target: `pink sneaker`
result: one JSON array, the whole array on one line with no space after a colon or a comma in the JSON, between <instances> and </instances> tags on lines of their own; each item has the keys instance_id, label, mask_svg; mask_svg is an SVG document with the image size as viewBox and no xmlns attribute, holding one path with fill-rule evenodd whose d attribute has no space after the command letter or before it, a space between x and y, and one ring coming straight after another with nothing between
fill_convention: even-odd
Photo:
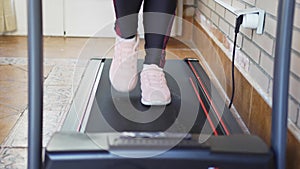
<instances>
[{"instance_id":1,"label":"pink sneaker","mask_svg":"<svg viewBox=\"0 0 300 169\"><path fill-rule=\"evenodd\" d=\"M117 91L124 92L128 92L134 89L137 83L138 76L137 75L137 61L138 57L137 50L139 42L139 38L137 37L136 37L132 39L124 39L120 37L117 36L116 41L116 43L114 49L114 56L111 65L109 73L109 77L112 85Z\"/></svg>"},{"instance_id":2,"label":"pink sneaker","mask_svg":"<svg viewBox=\"0 0 300 169\"><path fill-rule=\"evenodd\" d=\"M141 73L141 82L142 98L141 100L142 104L147 105L166 105L170 103L171 101L171 96L170 91L167 85L167 82L165 78L165 73L164 75L163 69L154 64L149 65L145 64Z\"/></svg>"}]
</instances>

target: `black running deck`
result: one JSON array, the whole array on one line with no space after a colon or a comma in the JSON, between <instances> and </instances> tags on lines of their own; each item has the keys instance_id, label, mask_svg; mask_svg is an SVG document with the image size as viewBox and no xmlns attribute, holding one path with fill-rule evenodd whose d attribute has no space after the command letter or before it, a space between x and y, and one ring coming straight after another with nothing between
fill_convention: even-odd
<instances>
[{"instance_id":1,"label":"black running deck","mask_svg":"<svg viewBox=\"0 0 300 169\"><path fill-rule=\"evenodd\" d=\"M108 76L111 59L102 60L103 64L102 74L95 94L90 112L86 113L89 117L83 117L79 124L78 130L91 133L122 131L153 132L163 131L198 133L221 135L225 135L242 133L241 129L226 106L214 87L210 82L209 78L202 68L199 63L192 60L188 61L174 60L168 60L165 66L165 72L167 81L171 92L172 100L171 104L164 106L153 106L151 107L142 105L140 101L141 99L140 83L138 82L137 86L131 93L121 93L117 92L112 88ZM141 70L142 62L139 60L139 70ZM85 118L88 118L86 123L82 124ZM211 95L213 91L213 98ZM200 77L201 81L197 78Z\"/></svg>"},{"instance_id":2,"label":"black running deck","mask_svg":"<svg viewBox=\"0 0 300 169\"><path fill-rule=\"evenodd\" d=\"M225 106L224 102L200 65L196 60L167 60L165 68L166 77L172 96L172 103L166 106L143 106L140 102L141 97L140 84L131 92L127 94L116 92L111 86L108 75L111 59L100 59L91 61L83 78L61 132L54 135L46 149L45 156L45 169L52 169L152 169L180 169L184 168L195 169L228 169L237 168L250 169L254 168L269 169L273 167L273 156L265 143L258 137L244 134L229 109ZM143 63L139 60L139 71Z\"/></svg>"}]
</instances>

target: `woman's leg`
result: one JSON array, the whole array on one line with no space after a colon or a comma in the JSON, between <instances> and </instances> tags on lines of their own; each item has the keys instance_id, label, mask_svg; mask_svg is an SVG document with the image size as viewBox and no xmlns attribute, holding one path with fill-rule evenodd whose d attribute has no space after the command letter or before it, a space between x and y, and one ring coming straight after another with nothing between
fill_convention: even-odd
<instances>
[{"instance_id":1,"label":"woman's leg","mask_svg":"<svg viewBox=\"0 0 300 169\"><path fill-rule=\"evenodd\" d=\"M109 75L110 81L112 85L117 91L126 92L130 91L134 89L137 83L138 78L137 73L138 75L137 68L137 59L138 37L135 36L137 32L138 22L138 13L140 9L141 4L143 0L114 0L115 12L116 16L115 29L117 35L115 44L114 49L114 56L110 68Z\"/></svg>"},{"instance_id":2,"label":"woman's leg","mask_svg":"<svg viewBox=\"0 0 300 169\"><path fill-rule=\"evenodd\" d=\"M113 0L114 4L115 13L116 17L115 28L116 34L121 37L127 39L133 38L137 33L138 21L138 14L143 0Z\"/></svg>"},{"instance_id":3,"label":"woman's leg","mask_svg":"<svg viewBox=\"0 0 300 169\"><path fill-rule=\"evenodd\" d=\"M155 64L162 68L164 67L165 61L165 49L168 41L172 26L176 8L177 4L177 0L145 0L144 3L144 10L143 8L144 16L145 41L146 58L145 56L145 64Z\"/></svg>"},{"instance_id":4,"label":"woman's leg","mask_svg":"<svg viewBox=\"0 0 300 169\"><path fill-rule=\"evenodd\" d=\"M171 94L166 82L165 75L163 69L165 62L165 50L169 37L177 4L177 0L144 0L144 11L143 16L144 20L145 40L145 45L146 55L142 72L141 73L141 85L142 97L141 102L145 105L168 105L171 101Z\"/></svg>"}]
</instances>

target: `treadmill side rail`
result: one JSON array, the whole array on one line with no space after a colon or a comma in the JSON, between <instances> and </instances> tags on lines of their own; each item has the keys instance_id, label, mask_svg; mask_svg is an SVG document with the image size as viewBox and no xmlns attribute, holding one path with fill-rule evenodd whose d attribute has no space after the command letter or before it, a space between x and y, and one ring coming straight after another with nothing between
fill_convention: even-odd
<instances>
[{"instance_id":1,"label":"treadmill side rail","mask_svg":"<svg viewBox=\"0 0 300 169\"><path fill-rule=\"evenodd\" d=\"M74 133L56 133L50 142L46 150L45 169L64 169L69 168L76 169L80 169L84 166L85 169L126 169L139 168L148 169L155 168L160 169L165 168L180 169L184 168L194 169L214 167L221 169L232 169L236 168L251 169L255 168L266 169L271 169L273 166L273 155L268 149L264 142L255 136L247 135L213 136L204 143L200 144L197 139L200 135L193 135L192 139L188 140L184 140L184 142L197 142L198 144L191 144L187 147L180 143L175 147L159 155L147 158L131 158L119 156L114 153L122 151L129 154L136 153L146 153L160 148L158 144L154 147L145 144L144 146L138 145L136 149L132 144L128 149L123 145L118 148L118 146L112 146L109 142L110 138L121 138L121 134L111 133L92 134ZM168 141L169 137L164 139ZM153 138L146 138L149 140Z\"/></svg>"},{"instance_id":2,"label":"treadmill side rail","mask_svg":"<svg viewBox=\"0 0 300 169\"><path fill-rule=\"evenodd\" d=\"M76 131L80 130L79 126L80 127L85 116L88 116L87 113L89 113L87 109L89 104L90 104L91 95L93 94L93 90L99 79L96 77L101 76L104 59L100 59L96 60L94 59L89 61L88 66L85 71L84 75L80 81L80 84L78 88L75 92L75 96L73 99L70 109L64 122L61 131L75 132Z\"/></svg>"}]
</instances>

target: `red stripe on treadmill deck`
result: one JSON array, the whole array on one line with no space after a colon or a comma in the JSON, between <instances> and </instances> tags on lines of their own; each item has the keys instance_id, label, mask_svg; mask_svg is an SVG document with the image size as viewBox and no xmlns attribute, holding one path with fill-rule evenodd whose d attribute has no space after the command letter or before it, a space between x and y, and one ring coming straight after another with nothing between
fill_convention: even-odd
<instances>
[{"instance_id":1,"label":"red stripe on treadmill deck","mask_svg":"<svg viewBox=\"0 0 300 169\"><path fill-rule=\"evenodd\" d=\"M225 131L226 136L227 135L230 135L230 133L227 127L220 116L220 115L216 108L215 107L214 102L213 104L212 100L208 94L208 93L204 85L203 84L201 79L193 66L189 60L188 63L191 68L197 79L204 91L208 99L211 104L214 111L215 111L218 118L218 119L223 127Z\"/></svg>"},{"instance_id":2,"label":"red stripe on treadmill deck","mask_svg":"<svg viewBox=\"0 0 300 169\"><path fill-rule=\"evenodd\" d=\"M190 76L190 81L197 97L201 106L203 109L207 118L212 129L213 129L214 135L218 136L218 134L216 130L216 128L213 123L208 113L207 109L206 109L204 104L200 96L198 91L197 90L195 85L191 77Z\"/></svg>"}]
</instances>

